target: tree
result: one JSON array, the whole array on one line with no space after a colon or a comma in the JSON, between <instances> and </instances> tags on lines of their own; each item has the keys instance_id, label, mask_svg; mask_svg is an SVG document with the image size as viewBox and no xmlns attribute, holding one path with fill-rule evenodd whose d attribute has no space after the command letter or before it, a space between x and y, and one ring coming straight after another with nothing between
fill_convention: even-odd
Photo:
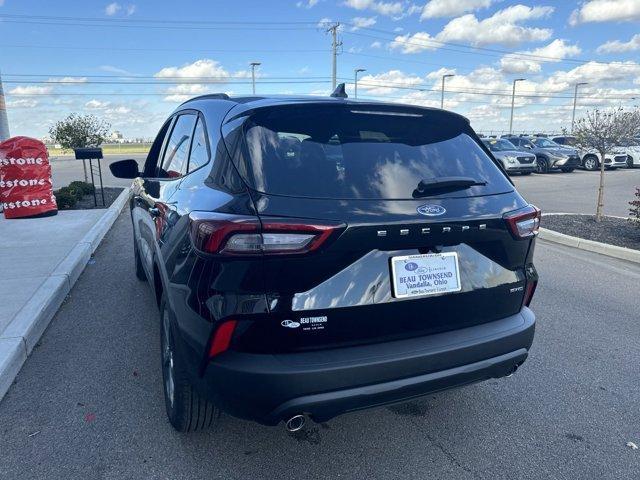
<instances>
[{"instance_id":1,"label":"tree","mask_svg":"<svg viewBox=\"0 0 640 480\"><path fill-rule=\"evenodd\" d=\"M75 148L96 147L103 143L110 128L110 124L92 115L80 115L73 113L63 120L59 121L50 128L49 132L53 141L60 144L64 150L70 150Z\"/></svg>"},{"instance_id":2,"label":"tree","mask_svg":"<svg viewBox=\"0 0 640 480\"><path fill-rule=\"evenodd\" d=\"M597 109L587 112L585 116L577 121L573 133L576 148L586 151L594 150L600 155L600 177L595 221L601 221L603 215L604 199L604 188L605 154L610 153L612 148L623 143L626 139L638 136L640 129L640 112L637 110L629 112L620 107L612 110L604 111Z\"/></svg>"}]
</instances>

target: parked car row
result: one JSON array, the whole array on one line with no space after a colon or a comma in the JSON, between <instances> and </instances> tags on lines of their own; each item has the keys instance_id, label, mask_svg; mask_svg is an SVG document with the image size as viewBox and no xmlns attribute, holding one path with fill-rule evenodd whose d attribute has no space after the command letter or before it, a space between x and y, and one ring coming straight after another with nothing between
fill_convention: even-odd
<instances>
[{"instance_id":1,"label":"parked car row","mask_svg":"<svg viewBox=\"0 0 640 480\"><path fill-rule=\"evenodd\" d=\"M516 173L527 175L533 172L540 173L547 173L553 170L559 170L566 173L572 172L575 168L582 168L586 170L598 170L603 160L598 152L594 150L580 150L575 147L576 142L574 137L565 135L548 137L543 135L503 135L499 138L493 137L481 137L484 143L509 174ZM627 168L635 168L640 166L640 138L626 140L623 144L615 147L604 158L605 169Z\"/></svg>"}]
</instances>

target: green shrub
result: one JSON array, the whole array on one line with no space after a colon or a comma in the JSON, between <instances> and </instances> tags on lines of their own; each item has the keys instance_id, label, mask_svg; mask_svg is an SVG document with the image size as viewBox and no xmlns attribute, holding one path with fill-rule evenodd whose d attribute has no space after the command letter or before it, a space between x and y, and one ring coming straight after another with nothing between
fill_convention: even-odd
<instances>
[{"instance_id":1,"label":"green shrub","mask_svg":"<svg viewBox=\"0 0 640 480\"><path fill-rule=\"evenodd\" d=\"M57 192L58 192L65 195L69 195L73 197L77 200L81 200L83 198L84 194L81 190L76 188L71 188L69 185L68 187L64 187L60 188Z\"/></svg>"},{"instance_id":2,"label":"green shrub","mask_svg":"<svg viewBox=\"0 0 640 480\"><path fill-rule=\"evenodd\" d=\"M640 187L636 187L635 197L637 197L632 201L628 203L631 207L629 211L630 213L629 218L636 226L640 227Z\"/></svg>"},{"instance_id":3,"label":"green shrub","mask_svg":"<svg viewBox=\"0 0 640 480\"><path fill-rule=\"evenodd\" d=\"M69 184L69 188L73 189L74 190L82 192L83 195L86 195L93 194L95 190L95 187L90 183L85 182L81 181L74 181Z\"/></svg>"},{"instance_id":4,"label":"green shrub","mask_svg":"<svg viewBox=\"0 0 640 480\"><path fill-rule=\"evenodd\" d=\"M68 187L64 187L54 192L56 199L57 205L59 210L65 210L74 208L77 203L77 197L72 193Z\"/></svg>"}]
</instances>

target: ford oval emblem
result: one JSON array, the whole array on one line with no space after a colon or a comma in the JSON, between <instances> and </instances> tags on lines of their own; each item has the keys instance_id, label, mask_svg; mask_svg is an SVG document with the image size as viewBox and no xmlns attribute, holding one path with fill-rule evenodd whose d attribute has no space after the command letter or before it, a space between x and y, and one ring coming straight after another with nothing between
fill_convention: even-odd
<instances>
[{"instance_id":1,"label":"ford oval emblem","mask_svg":"<svg viewBox=\"0 0 640 480\"><path fill-rule=\"evenodd\" d=\"M422 215L429 216L438 216L442 215L447 212L445 208L439 205L433 205L425 204L417 207L417 212Z\"/></svg>"}]
</instances>

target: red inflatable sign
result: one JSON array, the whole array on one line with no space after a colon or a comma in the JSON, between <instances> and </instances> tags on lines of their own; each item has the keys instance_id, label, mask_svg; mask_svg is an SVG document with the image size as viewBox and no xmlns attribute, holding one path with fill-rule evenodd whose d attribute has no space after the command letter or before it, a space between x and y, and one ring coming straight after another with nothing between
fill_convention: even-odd
<instances>
[{"instance_id":1,"label":"red inflatable sign","mask_svg":"<svg viewBox=\"0 0 640 480\"><path fill-rule=\"evenodd\" d=\"M57 204L52 191L51 170L46 147L41 141L26 137L14 137L0 143L0 200L6 219L50 215L55 215L57 211Z\"/></svg>"}]
</instances>

